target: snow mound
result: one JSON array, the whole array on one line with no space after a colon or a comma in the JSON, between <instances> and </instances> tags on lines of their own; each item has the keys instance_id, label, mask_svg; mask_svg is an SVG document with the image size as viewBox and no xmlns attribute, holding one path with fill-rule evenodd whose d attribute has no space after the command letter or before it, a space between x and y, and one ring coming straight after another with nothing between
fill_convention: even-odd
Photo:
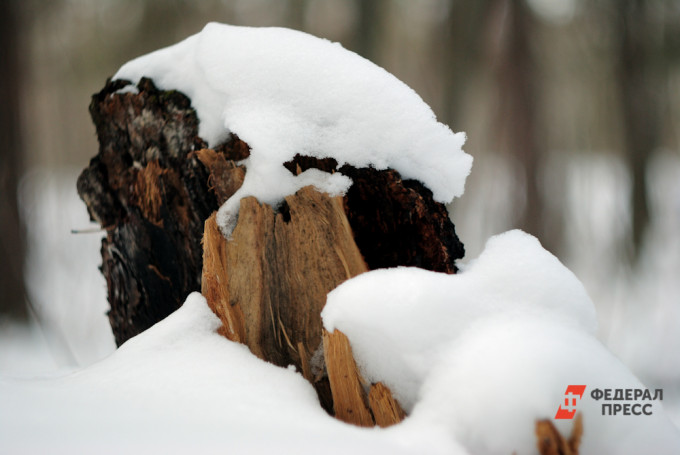
<instances>
[{"instance_id":1,"label":"snow mound","mask_svg":"<svg viewBox=\"0 0 680 455\"><path fill-rule=\"evenodd\" d=\"M569 271L533 237L520 231L512 231L490 239L483 254L456 276L404 267L371 271L347 281L329 293L322 316L326 330L341 329L351 340L355 357L370 381L386 380L402 405L410 410L416 401L419 388L443 350L472 325L503 314L519 320L530 314L540 317L560 319L560 323L574 325L589 333L596 331L596 314L591 301L578 279Z\"/></svg>"},{"instance_id":2,"label":"snow mound","mask_svg":"<svg viewBox=\"0 0 680 455\"><path fill-rule=\"evenodd\" d=\"M318 454L321 446L324 453L377 453L416 454L421 449L428 453L466 455L465 451L443 433L416 426L396 432L367 430L345 424L327 415L320 406L312 386L299 374L289 369L277 367L258 359L243 345L231 342L214 332L221 323L208 307L203 297L194 292L176 312L143 333L129 340L108 358L88 368L64 377L21 381L0 378L0 453L254 453Z\"/></svg>"},{"instance_id":3,"label":"snow mound","mask_svg":"<svg viewBox=\"0 0 680 455\"><path fill-rule=\"evenodd\" d=\"M594 338L595 312L578 280L531 237L517 230L492 238L481 256L456 276L405 268L365 273L345 283L331 293L323 314L325 327L342 329L349 337L355 354L367 378L385 381L411 412L405 422L387 429L361 429L333 419L322 410L312 386L291 368L280 368L256 358L244 345L236 344L215 333L221 323L196 292L173 314L123 345L110 357L84 370L62 377L20 381L0 378L0 453L279 453L430 454L536 454L535 419L553 419L568 384L587 384L586 393L578 405L585 427L581 453L652 454L678 454L680 437L657 401L649 401L653 415L610 416L601 414L601 402L589 398L593 389L639 389L645 387ZM570 432L572 420L552 420L564 435Z\"/></svg>"},{"instance_id":4,"label":"snow mound","mask_svg":"<svg viewBox=\"0 0 680 455\"><path fill-rule=\"evenodd\" d=\"M371 271L345 282L329 294L322 316L326 330L340 329L348 336L357 362L367 380L386 382L400 402L411 414L404 425L427 422L448 432L470 452L484 454L536 453L534 427L536 419L553 419L569 384L587 384L586 393L578 408L583 414L585 428L582 453L678 453L680 435L664 414L660 403L653 401L653 416L602 416L600 402L590 399L589 393L596 388L645 388L595 337L596 315L592 303L579 280L531 236L520 231L511 231L489 239L483 253L456 275L448 275L412 268ZM571 431L572 420L552 420L564 435Z\"/></svg>"},{"instance_id":5,"label":"snow mound","mask_svg":"<svg viewBox=\"0 0 680 455\"><path fill-rule=\"evenodd\" d=\"M357 167L394 168L406 179L417 179L429 187L437 201L447 203L463 193L465 180L471 168L472 158L463 152L464 133L454 134L446 125L439 123L431 109L414 91L382 68L335 43L300 32L281 28L252 28L210 23L201 32L167 48L159 50L126 63L113 78L136 82L143 76L151 78L159 88L180 90L190 97L199 119L199 133L212 147L227 139L229 133L235 133L251 146L251 156L244 161L247 171L244 186L219 210L218 221L226 233L233 228L240 201L244 196L256 196L261 202L276 205L286 196L309 184L331 194L342 194L352 183L341 174L307 173L295 177L281 165L299 153L320 158L333 157L342 165L346 163Z\"/></svg>"}]
</instances>

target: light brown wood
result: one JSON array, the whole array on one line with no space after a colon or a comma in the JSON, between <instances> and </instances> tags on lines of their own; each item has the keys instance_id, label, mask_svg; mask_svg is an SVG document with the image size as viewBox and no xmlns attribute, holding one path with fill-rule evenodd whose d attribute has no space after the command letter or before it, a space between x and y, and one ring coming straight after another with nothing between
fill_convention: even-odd
<instances>
[{"instance_id":1,"label":"light brown wood","mask_svg":"<svg viewBox=\"0 0 680 455\"><path fill-rule=\"evenodd\" d=\"M364 260L355 243L344 209L342 198L329 196L309 186L286 198L280 210L276 213L269 205L261 204L253 197L244 198L241 202L238 221L230 239L224 239L216 226L214 215L206 222L204 238L204 262L202 290L210 306L224 323L223 333L229 338L246 344L254 354L263 359L282 366L293 365L309 380L313 382L324 379L316 371L323 370L323 359L314 361L311 356L322 347L322 325L320 315L328 293L342 282L367 270ZM322 387L316 387L323 402ZM325 406L330 407L330 395Z\"/></svg>"},{"instance_id":2,"label":"light brown wood","mask_svg":"<svg viewBox=\"0 0 680 455\"><path fill-rule=\"evenodd\" d=\"M537 421L535 431L537 438L537 446L541 455L578 455L583 429L582 414L578 413L574 419L572 431L568 440L557 430L552 421L548 419Z\"/></svg>"},{"instance_id":3,"label":"light brown wood","mask_svg":"<svg viewBox=\"0 0 680 455\"><path fill-rule=\"evenodd\" d=\"M405 413L399 404L393 396L389 388L381 382L372 385L368 396L369 406L372 412L376 424L381 427L387 427L399 423L405 418Z\"/></svg>"},{"instance_id":4,"label":"light brown wood","mask_svg":"<svg viewBox=\"0 0 680 455\"><path fill-rule=\"evenodd\" d=\"M245 167L237 165L233 160L227 159L223 153L219 153L214 150L206 148L193 152L209 172L208 183L209 188L214 192L219 206L232 196L241 186L245 177Z\"/></svg>"},{"instance_id":5,"label":"light brown wood","mask_svg":"<svg viewBox=\"0 0 680 455\"><path fill-rule=\"evenodd\" d=\"M338 331L330 334L323 332L320 314L329 292L342 282L368 269L354 241L341 198L328 196L308 186L286 200L279 212L251 197L241 200L238 222L229 240L224 238L217 227L214 214L206 221L203 243L204 250L202 284L202 291L210 306L223 322L221 333L231 340L246 344L254 354L263 359L282 366L292 364L316 387L323 404L341 420L361 426L387 426L400 422L405 414L387 387L380 383L370 387L362 382L347 336ZM210 165L211 154L202 151L204 161ZM320 349L324 356L313 356ZM324 365L327 372L327 380L323 374Z\"/></svg>"},{"instance_id":6,"label":"light brown wood","mask_svg":"<svg viewBox=\"0 0 680 455\"><path fill-rule=\"evenodd\" d=\"M216 222L216 215L215 213L205 221L203 244L203 265L201 290L213 312L219 316L224 325L219 332L230 340L243 343L245 339L245 333L244 318L239 306L230 304L230 295L229 282L226 265L227 261L226 252L226 244Z\"/></svg>"},{"instance_id":7,"label":"light brown wood","mask_svg":"<svg viewBox=\"0 0 680 455\"><path fill-rule=\"evenodd\" d=\"M569 438L568 443L572 455L578 455L583 433L583 418L580 412L575 417L573 426L572 431Z\"/></svg>"},{"instance_id":8,"label":"light brown wood","mask_svg":"<svg viewBox=\"0 0 680 455\"><path fill-rule=\"evenodd\" d=\"M331 387L335 417L345 422L367 427L376 425L369 410L362 378L353 357L351 347L348 339L339 329L329 333L324 329L323 340L326 365Z\"/></svg>"}]
</instances>

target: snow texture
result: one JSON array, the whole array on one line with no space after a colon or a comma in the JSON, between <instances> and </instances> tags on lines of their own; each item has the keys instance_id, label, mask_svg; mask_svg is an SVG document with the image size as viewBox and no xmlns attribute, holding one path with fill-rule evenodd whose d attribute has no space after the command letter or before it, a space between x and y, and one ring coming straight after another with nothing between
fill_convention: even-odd
<instances>
[{"instance_id":1,"label":"snow texture","mask_svg":"<svg viewBox=\"0 0 680 455\"><path fill-rule=\"evenodd\" d=\"M244 161L247 171L243 186L218 212L218 222L226 234L234 227L241 198L255 195L260 202L276 205L287 195L309 184L331 194L342 194L352 181L337 173L305 172L295 177L281 165L299 153L320 158L333 157L341 164L347 163L357 167L394 168L405 178L419 180L429 188L437 201L447 203L463 193L465 180L471 168L472 158L463 152L464 133L454 134L446 125L439 123L431 109L414 91L382 68L335 43L300 32L281 28L252 28L210 23L201 32L174 45L135 59L121 67L113 78L137 82L142 76L151 78L159 88L180 90L190 98L199 118L199 133L212 147L224 141L233 132L251 146L251 156Z\"/></svg>"},{"instance_id":2,"label":"snow texture","mask_svg":"<svg viewBox=\"0 0 680 455\"><path fill-rule=\"evenodd\" d=\"M63 377L20 381L0 377L0 453L271 453L318 454L321 447L324 453L424 453L463 455L468 453L443 433L416 425L397 431L383 431L353 427L332 418L321 409L312 386L298 373L266 363L252 355L245 346L230 341L215 333L221 321L211 312L201 294L193 293L183 306L169 317L126 343L108 358L86 369Z\"/></svg>"},{"instance_id":3,"label":"snow texture","mask_svg":"<svg viewBox=\"0 0 680 455\"><path fill-rule=\"evenodd\" d=\"M347 281L330 293L322 315L327 330L339 329L349 337L355 357L364 376L370 381L386 383L411 415L404 424L429 421L431 425L447 431L472 454L536 453L536 442L533 430L536 419L553 419L569 384L587 384L586 393L578 408L583 414L585 428L582 453L638 454L643 453L680 453L680 436L657 401L653 402L654 416L601 416L601 403L590 398L589 393L596 388L641 388L645 387L595 338L596 314L591 301L579 280L531 236L520 231L511 231L490 239L483 253L457 275L447 275L411 268L372 271ZM564 435L570 434L572 420L552 420Z\"/></svg>"}]
</instances>

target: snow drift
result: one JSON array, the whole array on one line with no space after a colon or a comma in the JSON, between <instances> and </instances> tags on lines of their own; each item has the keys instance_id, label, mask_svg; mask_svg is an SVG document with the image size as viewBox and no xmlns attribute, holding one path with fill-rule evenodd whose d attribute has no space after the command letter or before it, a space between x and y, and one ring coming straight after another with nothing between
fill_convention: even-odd
<instances>
[{"instance_id":1,"label":"snow drift","mask_svg":"<svg viewBox=\"0 0 680 455\"><path fill-rule=\"evenodd\" d=\"M411 415L404 423L429 421L432 426L450 432L451 437L475 454L536 453L536 440L533 429L536 420L553 419L569 384L586 384L586 394L576 409L583 413L584 433L581 453L637 454L642 453L676 453L680 446L680 434L665 415L660 402L651 400L652 416L602 416L602 403L589 397L593 389L645 389L638 379L596 339L596 312L580 281L533 237L520 231L510 231L490 239L481 255L456 275L448 275L412 268L401 268L368 272L344 283L330 293L322 315L327 330L339 329L348 336L357 362L366 378L374 382L383 381ZM562 434L568 437L573 420L552 420Z\"/></svg>"}]
</instances>

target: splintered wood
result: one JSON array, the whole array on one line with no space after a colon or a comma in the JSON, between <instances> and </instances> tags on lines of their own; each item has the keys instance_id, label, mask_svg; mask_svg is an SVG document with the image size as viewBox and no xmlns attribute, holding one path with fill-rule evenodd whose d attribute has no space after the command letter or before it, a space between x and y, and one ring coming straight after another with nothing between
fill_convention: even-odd
<instances>
[{"instance_id":1,"label":"splintered wood","mask_svg":"<svg viewBox=\"0 0 680 455\"><path fill-rule=\"evenodd\" d=\"M307 186L294 195L286 197L284 205L278 212L251 197L241 200L238 222L229 240L224 239L217 226L214 214L206 221L203 241L204 255L203 259L202 292L210 306L223 322L222 334L232 340L246 344L254 354L263 359L281 366L293 365L314 385L325 408L343 420L366 426L376 424L367 406L368 396L359 382L346 383L358 374L346 337L338 332L331 335L331 339L342 339L339 343L322 338L322 323L320 315L328 293L344 281L368 270L362 256L355 243L344 209L342 198L329 196ZM389 399L381 398L375 406L383 402L392 407L396 404L386 387L381 396L390 395ZM381 426L390 421L382 415L400 415L393 410L379 411ZM353 387L353 395L345 394L343 390Z\"/></svg>"},{"instance_id":2,"label":"splintered wood","mask_svg":"<svg viewBox=\"0 0 680 455\"><path fill-rule=\"evenodd\" d=\"M295 195L286 198L286 210L282 213L275 213L269 205L261 204L253 197L242 199L237 225L230 240L225 240L217 229L214 216L205 223L203 291L214 311L223 318L228 338L244 342L257 356L279 365L293 364L302 372L304 363L311 365L311 357L321 344L321 312L328 292L347 279L367 270L361 255L353 241L352 235L344 213L341 198L331 198L310 188L304 188Z\"/></svg>"},{"instance_id":3,"label":"splintered wood","mask_svg":"<svg viewBox=\"0 0 680 455\"><path fill-rule=\"evenodd\" d=\"M374 426L374 421L368 406L367 398L364 389L363 381L353 357L349 341L343 333L337 330L329 334L324 330L323 338L325 359L334 403L334 411L337 418L346 422L364 426Z\"/></svg>"},{"instance_id":4,"label":"splintered wood","mask_svg":"<svg viewBox=\"0 0 680 455\"><path fill-rule=\"evenodd\" d=\"M400 422L405 418L405 413L399 404L393 396L389 388L381 382L371 385L369 396L369 406L373 414L376 424L381 427L387 427Z\"/></svg>"},{"instance_id":5,"label":"splintered wood","mask_svg":"<svg viewBox=\"0 0 680 455\"><path fill-rule=\"evenodd\" d=\"M537 438L537 446L541 455L578 455L583 431L582 413L578 413L574 419L573 427L569 439L566 439L557 429L550 419L537 421L535 430Z\"/></svg>"},{"instance_id":6,"label":"splintered wood","mask_svg":"<svg viewBox=\"0 0 680 455\"><path fill-rule=\"evenodd\" d=\"M405 417L405 413L393 396L389 388L382 383L369 384L362 378L353 356L349 340L339 329L330 333L324 330L323 337L324 352L327 370L334 403L335 416L340 420L362 426L375 426L386 427L401 422Z\"/></svg>"}]
</instances>

